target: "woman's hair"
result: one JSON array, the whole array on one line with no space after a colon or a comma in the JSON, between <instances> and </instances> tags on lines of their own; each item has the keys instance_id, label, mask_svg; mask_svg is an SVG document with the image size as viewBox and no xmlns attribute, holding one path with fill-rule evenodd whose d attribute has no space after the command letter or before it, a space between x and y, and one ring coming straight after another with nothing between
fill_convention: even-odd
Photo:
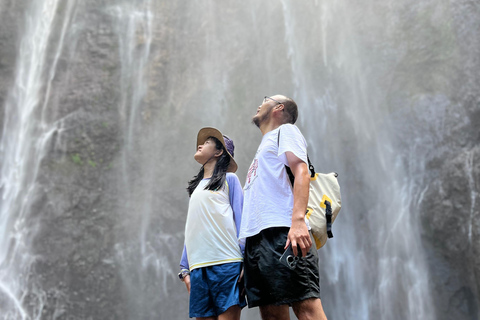
<instances>
[{"instance_id":1,"label":"woman's hair","mask_svg":"<svg viewBox=\"0 0 480 320\"><path fill-rule=\"evenodd\" d=\"M210 137L206 139L210 139L215 142L216 150L223 150L222 155L218 159L216 164L211 178L207 185L205 186L205 190L217 190L224 186L226 178L226 174L230 161L230 157L220 141L214 137ZM202 166L198 174L191 179L188 183L187 191L190 197L195 189L203 178L204 174L204 166Z\"/></svg>"}]
</instances>

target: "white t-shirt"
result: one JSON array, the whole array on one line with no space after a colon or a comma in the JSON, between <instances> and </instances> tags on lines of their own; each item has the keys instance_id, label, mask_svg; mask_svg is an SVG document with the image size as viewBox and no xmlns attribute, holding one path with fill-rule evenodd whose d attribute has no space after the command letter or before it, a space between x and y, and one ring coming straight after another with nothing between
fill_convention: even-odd
<instances>
[{"instance_id":1,"label":"white t-shirt","mask_svg":"<svg viewBox=\"0 0 480 320\"><path fill-rule=\"evenodd\" d=\"M293 124L285 124L265 134L248 171L244 189L244 202L239 240L244 243L245 238L253 236L266 228L275 227L290 227L293 207L293 191L285 167L288 163L285 152L289 151L308 165L307 156L307 144L299 129ZM280 142L278 146L278 133L280 129Z\"/></svg>"},{"instance_id":2,"label":"white t-shirt","mask_svg":"<svg viewBox=\"0 0 480 320\"><path fill-rule=\"evenodd\" d=\"M190 197L190 199L185 230L185 247L184 254L188 254L188 262L184 261L184 265L189 264L190 271L197 268L227 263L244 261L238 242L237 235L237 228L234 213L232 206L237 207L235 204L243 199L242 194L241 186L237 176L232 173L227 173L226 182L225 187L217 191L209 190L204 189L210 179L202 179Z\"/></svg>"}]
</instances>

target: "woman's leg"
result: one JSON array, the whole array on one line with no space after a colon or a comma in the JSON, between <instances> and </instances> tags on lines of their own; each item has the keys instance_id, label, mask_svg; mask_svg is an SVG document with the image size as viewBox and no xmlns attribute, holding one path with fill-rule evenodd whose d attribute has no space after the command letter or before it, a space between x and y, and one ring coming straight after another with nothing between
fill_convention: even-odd
<instances>
[{"instance_id":1,"label":"woman's leg","mask_svg":"<svg viewBox=\"0 0 480 320\"><path fill-rule=\"evenodd\" d=\"M237 305L236 305L229 308L223 313L218 316L218 320L240 320L241 308Z\"/></svg>"},{"instance_id":2,"label":"woman's leg","mask_svg":"<svg viewBox=\"0 0 480 320\"><path fill-rule=\"evenodd\" d=\"M197 317L196 320L240 320L241 308L237 305L231 307L217 317Z\"/></svg>"}]
</instances>

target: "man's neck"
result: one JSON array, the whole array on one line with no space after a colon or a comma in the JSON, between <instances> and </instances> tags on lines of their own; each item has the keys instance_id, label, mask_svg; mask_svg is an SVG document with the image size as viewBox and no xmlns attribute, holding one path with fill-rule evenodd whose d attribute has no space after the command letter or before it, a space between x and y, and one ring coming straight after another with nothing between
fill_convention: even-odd
<instances>
[{"instance_id":1,"label":"man's neck","mask_svg":"<svg viewBox=\"0 0 480 320\"><path fill-rule=\"evenodd\" d=\"M277 121L269 121L265 123L260 125L259 129L261 130L262 134L263 135L264 135L269 132L278 128L278 127L283 124ZM272 120L274 120L273 118Z\"/></svg>"}]
</instances>

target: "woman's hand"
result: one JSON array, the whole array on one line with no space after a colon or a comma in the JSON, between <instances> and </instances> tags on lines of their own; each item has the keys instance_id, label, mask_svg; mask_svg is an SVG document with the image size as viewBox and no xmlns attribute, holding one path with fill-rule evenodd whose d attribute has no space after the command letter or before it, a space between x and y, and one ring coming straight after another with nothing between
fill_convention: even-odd
<instances>
[{"instance_id":1,"label":"woman's hand","mask_svg":"<svg viewBox=\"0 0 480 320\"><path fill-rule=\"evenodd\" d=\"M243 278L244 274L244 268L242 268L239 278L237 282L238 282L240 291L240 295L241 297L245 295L245 290Z\"/></svg>"},{"instance_id":2,"label":"woman's hand","mask_svg":"<svg viewBox=\"0 0 480 320\"><path fill-rule=\"evenodd\" d=\"M190 290L191 286L190 281L190 275L185 275L184 278L184 282L186 286L188 292L190 295Z\"/></svg>"}]
</instances>

